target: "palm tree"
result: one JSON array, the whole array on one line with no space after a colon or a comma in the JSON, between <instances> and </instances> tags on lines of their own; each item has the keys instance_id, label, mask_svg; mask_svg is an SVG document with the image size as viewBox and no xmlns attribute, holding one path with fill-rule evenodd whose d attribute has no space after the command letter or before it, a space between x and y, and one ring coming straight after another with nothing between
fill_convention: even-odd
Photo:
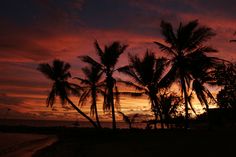
<instances>
[{"instance_id":1,"label":"palm tree","mask_svg":"<svg viewBox=\"0 0 236 157\"><path fill-rule=\"evenodd\" d=\"M59 97L63 106L67 103L68 103L80 114L84 117L96 128L97 128L97 126L95 122L77 107L69 98L69 97L71 94L76 95L78 96L81 88L78 85L68 82L68 79L71 78L71 75L69 71L70 67L71 67L70 64L64 62L60 60L54 60L51 66L47 63L39 64L38 68L36 69L38 70L42 73L49 79L52 81L53 81L52 88L50 92L46 101L47 106L53 107L54 104L57 96Z\"/></svg>"},{"instance_id":2,"label":"palm tree","mask_svg":"<svg viewBox=\"0 0 236 157\"><path fill-rule=\"evenodd\" d=\"M104 111L112 111L112 123L114 131L116 128L115 109L114 96L114 91L112 90L117 90L118 89L116 86L116 81L113 76L114 72L118 69L115 67L121 54L125 51L128 45L124 45L119 42L114 42L109 45L106 45L103 51L100 47L97 41L96 40L94 44L98 56L100 60L100 62L98 62L91 57L89 56L82 56L81 59L83 61L99 68L105 75L106 76L105 81L106 86L103 105ZM119 105L118 92L116 91L116 105Z\"/></svg>"},{"instance_id":3,"label":"palm tree","mask_svg":"<svg viewBox=\"0 0 236 157\"><path fill-rule=\"evenodd\" d=\"M162 77L164 72L166 60L163 58L159 58L157 59L154 54L154 53L147 51L143 59L138 58L140 57L129 55L130 64L127 66L120 68L119 71L131 77L134 81L119 81L124 83L129 86L133 87L140 91L144 92L149 98L151 104L151 108L154 113L155 118L156 122L158 117L159 116L161 123L162 128L164 128L163 124L163 120L160 106L158 102L157 94L160 90L161 88L165 87L161 80ZM155 127L156 129L156 124Z\"/></svg>"},{"instance_id":4,"label":"palm tree","mask_svg":"<svg viewBox=\"0 0 236 157\"><path fill-rule=\"evenodd\" d=\"M197 58L199 60L203 59L208 57L207 54L212 52L216 52L216 50L208 46L204 46L205 42L215 35L215 34L211 28L203 26L199 26L198 20L193 20L195 21L191 21L184 26L181 22L175 33L171 24L172 23L161 21L161 32L164 38L166 44L159 42L153 42L158 45L160 49L164 52L169 56L169 60L171 64L171 68L167 74L165 79L169 82L173 82L178 79L179 80L185 104L185 128L189 128L189 124L188 119L189 119L188 108L188 91L192 79L191 70L192 67L197 66L193 60Z\"/></svg>"},{"instance_id":5,"label":"palm tree","mask_svg":"<svg viewBox=\"0 0 236 157\"><path fill-rule=\"evenodd\" d=\"M93 116L95 115L98 127L101 128L97 108L97 94L103 92L101 89L101 88L104 84L104 83L100 81L102 76L102 72L98 67L92 66L90 67L85 67L81 69L86 77L87 78L74 77L77 79L78 79L83 86L82 85L83 91L83 92L80 97L79 102L79 103L82 107L87 101L90 96L92 99L92 103L90 109L92 117Z\"/></svg>"}]
</instances>

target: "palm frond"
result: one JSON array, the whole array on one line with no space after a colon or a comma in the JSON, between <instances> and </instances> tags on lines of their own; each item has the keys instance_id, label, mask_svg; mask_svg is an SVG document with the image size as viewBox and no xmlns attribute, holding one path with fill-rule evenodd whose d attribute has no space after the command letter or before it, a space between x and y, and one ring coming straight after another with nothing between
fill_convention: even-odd
<instances>
[{"instance_id":1,"label":"palm frond","mask_svg":"<svg viewBox=\"0 0 236 157\"><path fill-rule=\"evenodd\" d=\"M165 72L166 62L167 60L164 58L158 58L156 61L155 70L153 76L153 81L155 82L159 82L163 76L164 70Z\"/></svg>"},{"instance_id":2,"label":"palm frond","mask_svg":"<svg viewBox=\"0 0 236 157\"><path fill-rule=\"evenodd\" d=\"M162 21L161 22L161 26L160 24L161 28L161 32L165 39L165 43L166 42L174 46L176 42L176 37L174 33L172 25L168 22Z\"/></svg>"},{"instance_id":3,"label":"palm frond","mask_svg":"<svg viewBox=\"0 0 236 157\"><path fill-rule=\"evenodd\" d=\"M117 86L115 86L115 94L114 92L115 100L115 106L117 110L120 110L120 94Z\"/></svg>"},{"instance_id":4,"label":"palm frond","mask_svg":"<svg viewBox=\"0 0 236 157\"><path fill-rule=\"evenodd\" d=\"M164 87L162 88L166 87L170 87L177 78L178 68L176 64L173 64L171 68L166 74L159 82L159 85L161 88Z\"/></svg>"},{"instance_id":5,"label":"palm frond","mask_svg":"<svg viewBox=\"0 0 236 157\"><path fill-rule=\"evenodd\" d=\"M198 47L199 46L201 46L203 42L207 42L206 41L214 36L215 36L215 34L212 29L204 26L203 27L199 27L199 28L192 32L192 34L191 38L188 43L187 51L190 51Z\"/></svg>"},{"instance_id":6,"label":"palm frond","mask_svg":"<svg viewBox=\"0 0 236 157\"><path fill-rule=\"evenodd\" d=\"M141 91L145 91L146 89L146 88L139 85L137 85L134 83L133 82L119 79L116 81L119 83L125 84L127 86L135 88L137 90Z\"/></svg>"},{"instance_id":7,"label":"palm frond","mask_svg":"<svg viewBox=\"0 0 236 157\"><path fill-rule=\"evenodd\" d=\"M48 79L53 80L55 79L55 77L52 69L50 65L46 63L41 63L43 64L39 64L39 67L38 65L37 70L44 74Z\"/></svg>"},{"instance_id":8,"label":"palm frond","mask_svg":"<svg viewBox=\"0 0 236 157\"><path fill-rule=\"evenodd\" d=\"M122 44L120 42L116 41L114 42L113 42L109 45L105 45L104 52L102 56L100 57L101 63L107 69L113 70L118 60L118 59L123 52L124 54L124 52L128 45Z\"/></svg>"},{"instance_id":9,"label":"palm frond","mask_svg":"<svg viewBox=\"0 0 236 157\"><path fill-rule=\"evenodd\" d=\"M122 112L120 111L116 112L119 113L121 116L122 114L123 121L128 124L132 123L131 122L129 117Z\"/></svg>"},{"instance_id":10,"label":"palm frond","mask_svg":"<svg viewBox=\"0 0 236 157\"><path fill-rule=\"evenodd\" d=\"M74 83L65 82L67 83L65 83L65 87L68 91L66 92L69 94L71 94L75 96L79 96L81 91L83 90L83 87L80 86Z\"/></svg>"},{"instance_id":11,"label":"palm frond","mask_svg":"<svg viewBox=\"0 0 236 157\"><path fill-rule=\"evenodd\" d=\"M94 42L95 49L97 53L100 57L102 57L104 53L100 47L97 40Z\"/></svg>"},{"instance_id":12,"label":"palm frond","mask_svg":"<svg viewBox=\"0 0 236 157\"><path fill-rule=\"evenodd\" d=\"M85 90L81 95L78 103L78 105L82 107L83 106L84 106L89 98L90 94L91 94L91 90L89 89Z\"/></svg>"},{"instance_id":13,"label":"palm frond","mask_svg":"<svg viewBox=\"0 0 236 157\"><path fill-rule=\"evenodd\" d=\"M81 83L82 84L91 85L91 82L85 79L79 77L75 77L72 79L76 79L80 81Z\"/></svg>"},{"instance_id":14,"label":"palm frond","mask_svg":"<svg viewBox=\"0 0 236 157\"><path fill-rule=\"evenodd\" d=\"M138 76L137 75L133 69L135 67L131 66L125 66L120 68L119 67L118 71L125 74L129 76L137 83L141 85L145 85L145 84L142 79Z\"/></svg>"},{"instance_id":15,"label":"palm frond","mask_svg":"<svg viewBox=\"0 0 236 157\"><path fill-rule=\"evenodd\" d=\"M194 114L198 117L198 115L195 110L192 104L192 100L191 102L192 96L192 92L188 97L188 103L190 107Z\"/></svg>"},{"instance_id":16,"label":"palm frond","mask_svg":"<svg viewBox=\"0 0 236 157\"><path fill-rule=\"evenodd\" d=\"M78 58L79 58L84 62L92 65L93 66L97 67L102 68L102 65L96 61L91 57L87 55L83 56L79 56Z\"/></svg>"},{"instance_id":17,"label":"palm frond","mask_svg":"<svg viewBox=\"0 0 236 157\"><path fill-rule=\"evenodd\" d=\"M157 44L161 51L165 52L166 54L172 56L176 56L177 55L173 50L173 49L159 42L155 42L153 43Z\"/></svg>"},{"instance_id":18,"label":"palm frond","mask_svg":"<svg viewBox=\"0 0 236 157\"><path fill-rule=\"evenodd\" d=\"M146 93L144 92L119 92L120 95L122 95L134 97L137 98L135 97L139 97L144 96L142 95Z\"/></svg>"},{"instance_id":19,"label":"palm frond","mask_svg":"<svg viewBox=\"0 0 236 157\"><path fill-rule=\"evenodd\" d=\"M217 103L217 101L210 91L209 90L205 88L205 91L208 97L216 103Z\"/></svg>"}]
</instances>

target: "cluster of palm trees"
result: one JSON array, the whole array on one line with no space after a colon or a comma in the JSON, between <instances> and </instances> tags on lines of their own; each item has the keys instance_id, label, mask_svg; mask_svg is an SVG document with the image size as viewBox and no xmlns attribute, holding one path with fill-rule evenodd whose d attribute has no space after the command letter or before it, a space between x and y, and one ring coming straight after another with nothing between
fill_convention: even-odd
<instances>
[{"instance_id":1,"label":"cluster of palm trees","mask_svg":"<svg viewBox=\"0 0 236 157\"><path fill-rule=\"evenodd\" d=\"M206 41L213 37L215 34L211 28L204 26L199 26L197 19L186 24L181 23L175 32L170 22L161 21L161 33L164 39L164 43L158 42L153 42L167 55L164 57L156 57L154 52L147 51L143 57L135 55L129 54L129 64L122 67L116 67L120 55L124 53L128 45L118 42L114 42L101 48L96 40L94 45L99 61L87 55L78 57L88 65L82 69L86 78L74 77L79 80L80 84L69 83L68 79L72 77L69 71L70 65L59 60L54 60L52 65L46 64L40 64L37 69L44 74L48 78L53 81L53 85L48 97L47 102L48 106L52 106L55 101L55 97L59 95L62 105L69 103L75 110L89 121L95 127L101 127L97 110L97 99L98 95L103 95L103 107L104 111L111 111L112 117L112 123L113 129L116 129L116 119L115 114L116 107L119 107L119 95L122 93L118 91L118 83L122 83L135 89L138 90L138 95L147 95L150 101L151 109L154 114L155 120L160 122L162 129L167 120L171 118L169 115L180 101L172 94L167 94L173 83L178 84L181 90L180 94L184 103L185 113L185 128L189 128L189 107L193 108L190 97L194 91L201 104L205 105L207 113L209 108L208 99L215 100L205 84L216 85L214 74L215 69L219 63L221 59L209 56L209 53L218 52L214 48L205 45ZM68 97L73 94L79 97L79 105L83 106L90 97L92 98L91 109L91 114L96 116L96 122L80 110ZM129 76L130 80L116 79L113 74L119 72Z\"/></svg>"}]
</instances>

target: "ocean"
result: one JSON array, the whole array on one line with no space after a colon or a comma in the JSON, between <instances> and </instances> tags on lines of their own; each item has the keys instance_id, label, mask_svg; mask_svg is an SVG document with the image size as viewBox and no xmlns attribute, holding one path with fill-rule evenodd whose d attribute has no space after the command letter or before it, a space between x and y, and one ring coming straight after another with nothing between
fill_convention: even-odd
<instances>
[{"instance_id":1,"label":"ocean","mask_svg":"<svg viewBox=\"0 0 236 157\"><path fill-rule=\"evenodd\" d=\"M72 121L54 120L35 120L17 119L0 119L0 125L17 126L24 126L41 127L80 127L84 128L89 127L93 127L89 122L81 121ZM145 128L146 124L145 123L137 122L138 123L133 123L132 127L133 126L135 128ZM122 128L120 129L127 128L128 128L128 125L126 123L119 121L117 123L117 128ZM112 128L112 124L113 123L105 121L107 122L101 122L102 127L105 128Z\"/></svg>"}]
</instances>

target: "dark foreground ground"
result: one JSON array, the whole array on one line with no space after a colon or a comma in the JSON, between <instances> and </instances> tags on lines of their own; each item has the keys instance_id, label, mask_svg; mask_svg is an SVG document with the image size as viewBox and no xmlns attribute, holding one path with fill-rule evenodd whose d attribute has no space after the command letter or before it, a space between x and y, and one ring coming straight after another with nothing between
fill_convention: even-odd
<instances>
[{"instance_id":1,"label":"dark foreground ground","mask_svg":"<svg viewBox=\"0 0 236 157\"><path fill-rule=\"evenodd\" d=\"M236 129L234 128L205 129L183 130L118 130L115 132L109 129L96 130L89 128L57 128L59 127L51 128L26 128L22 127L20 128L5 128L5 131L12 132L36 133L45 134L56 134L59 140L50 146L36 152L33 156L36 157L109 157L152 157L181 156L188 156L193 157L208 156L212 157L217 156L227 157L236 156Z\"/></svg>"}]
</instances>

